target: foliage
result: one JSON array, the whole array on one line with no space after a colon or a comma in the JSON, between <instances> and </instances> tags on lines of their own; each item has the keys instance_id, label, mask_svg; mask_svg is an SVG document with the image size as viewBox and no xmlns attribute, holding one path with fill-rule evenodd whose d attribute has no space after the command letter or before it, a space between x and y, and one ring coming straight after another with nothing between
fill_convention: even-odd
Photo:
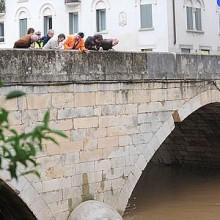
<instances>
[{"instance_id":1,"label":"foliage","mask_svg":"<svg viewBox=\"0 0 220 220\"><path fill-rule=\"evenodd\" d=\"M51 141L56 144L58 144L56 140L52 137L52 133L65 138L67 136L60 131L49 128L49 112L45 113L43 120L40 125L36 126L31 132L23 133L19 133L14 129L10 127L8 118L9 112L3 108L0 107L0 170L5 169L9 171L11 177L16 179L21 175L32 173L38 176L40 176L36 169L38 165L35 158L38 151L43 149L43 141ZM6 96L6 99L10 99L19 97L25 94L19 91L13 91ZM25 171L21 172L23 173L18 173L18 167Z\"/></svg>"}]
</instances>

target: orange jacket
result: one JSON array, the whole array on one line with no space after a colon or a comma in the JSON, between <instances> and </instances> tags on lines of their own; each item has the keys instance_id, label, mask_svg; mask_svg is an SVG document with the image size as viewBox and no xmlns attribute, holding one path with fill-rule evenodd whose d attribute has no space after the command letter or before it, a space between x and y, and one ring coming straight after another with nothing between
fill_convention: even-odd
<instances>
[{"instance_id":1,"label":"orange jacket","mask_svg":"<svg viewBox=\"0 0 220 220\"><path fill-rule=\"evenodd\" d=\"M85 43L83 39L81 37L77 42L77 37L73 35L69 35L71 36L68 36L64 44L64 49L73 49L77 50L84 51L86 50L85 45Z\"/></svg>"}]
</instances>

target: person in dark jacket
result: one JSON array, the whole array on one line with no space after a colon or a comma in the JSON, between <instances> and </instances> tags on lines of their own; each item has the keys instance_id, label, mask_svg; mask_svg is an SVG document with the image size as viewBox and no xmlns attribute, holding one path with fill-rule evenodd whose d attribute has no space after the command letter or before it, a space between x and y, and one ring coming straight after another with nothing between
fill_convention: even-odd
<instances>
[{"instance_id":1,"label":"person in dark jacket","mask_svg":"<svg viewBox=\"0 0 220 220\"><path fill-rule=\"evenodd\" d=\"M33 42L35 42L40 38L37 35L33 34L28 34L24 36L14 43L14 48L29 48Z\"/></svg>"},{"instance_id":2,"label":"person in dark jacket","mask_svg":"<svg viewBox=\"0 0 220 220\"><path fill-rule=\"evenodd\" d=\"M119 43L119 40L117 39L103 39L101 43L101 46L103 50L109 50L113 49L113 47Z\"/></svg>"},{"instance_id":3,"label":"person in dark jacket","mask_svg":"<svg viewBox=\"0 0 220 220\"><path fill-rule=\"evenodd\" d=\"M47 35L43 36L40 40L43 42L43 46L47 44L46 43L54 36L54 32L51 28L50 31L49 29Z\"/></svg>"},{"instance_id":4,"label":"person in dark jacket","mask_svg":"<svg viewBox=\"0 0 220 220\"><path fill-rule=\"evenodd\" d=\"M103 39L103 36L100 34L95 34L97 35L87 37L86 41L85 42L85 48L89 50L94 50L98 51L100 49L101 43Z\"/></svg>"}]
</instances>

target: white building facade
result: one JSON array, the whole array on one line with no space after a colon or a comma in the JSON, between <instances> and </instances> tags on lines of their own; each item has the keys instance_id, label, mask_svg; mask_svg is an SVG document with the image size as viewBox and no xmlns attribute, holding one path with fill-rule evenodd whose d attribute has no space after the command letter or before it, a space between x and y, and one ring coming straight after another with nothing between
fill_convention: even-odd
<instances>
[{"instance_id":1,"label":"white building facade","mask_svg":"<svg viewBox=\"0 0 220 220\"><path fill-rule=\"evenodd\" d=\"M115 49L125 51L150 51L173 52L196 53L205 53L216 54L220 53L220 9L217 5L217 0L0 0L0 48L10 48L20 36L24 35L29 27L33 27L36 31L40 31L44 34L50 29L54 29L56 34L63 33L67 35L76 33L80 31L84 32L86 36L101 33L106 38L117 37L121 43Z\"/></svg>"}]
</instances>

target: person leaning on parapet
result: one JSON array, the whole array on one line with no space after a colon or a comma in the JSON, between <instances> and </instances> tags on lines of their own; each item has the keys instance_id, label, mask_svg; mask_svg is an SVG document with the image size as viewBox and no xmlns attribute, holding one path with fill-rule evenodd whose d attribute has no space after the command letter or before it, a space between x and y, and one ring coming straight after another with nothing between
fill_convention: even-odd
<instances>
[{"instance_id":1,"label":"person leaning on parapet","mask_svg":"<svg viewBox=\"0 0 220 220\"><path fill-rule=\"evenodd\" d=\"M28 28L27 33L28 34L34 34L35 31L34 28L30 27L32 28Z\"/></svg>"},{"instance_id":2,"label":"person leaning on parapet","mask_svg":"<svg viewBox=\"0 0 220 220\"><path fill-rule=\"evenodd\" d=\"M49 31L48 29L47 35L44 36L40 39L43 43L43 47L54 35L54 30L50 29Z\"/></svg>"},{"instance_id":3,"label":"person leaning on parapet","mask_svg":"<svg viewBox=\"0 0 220 220\"><path fill-rule=\"evenodd\" d=\"M64 49L64 45L65 35L63 34L59 34L58 37L54 37L49 40L43 48L44 49Z\"/></svg>"},{"instance_id":4,"label":"person leaning on parapet","mask_svg":"<svg viewBox=\"0 0 220 220\"><path fill-rule=\"evenodd\" d=\"M30 48L32 43L37 41L38 40L38 36L34 34L28 34L22 37L17 41L14 44L14 48Z\"/></svg>"},{"instance_id":5,"label":"person leaning on parapet","mask_svg":"<svg viewBox=\"0 0 220 220\"><path fill-rule=\"evenodd\" d=\"M36 42L32 43L31 48L40 49L42 49L43 45L43 41L41 39L41 32L39 31L37 31L34 33L38 36L38 40Z\"/></svg>"},{"instance_id":6,"label":"person leaning on parapet","mask_svg":"<svg viewBox=\"0 0 220 220\"><path fill-rule=\"evenodd\" d=\"M101 46L101 42L103 41L103 36L100 34L95 34L97 35L87 37L86 41L85 42L85 48L89 50L94 50L98 51L99 50Z\"/></svg>"},{"instance_id":7,"label":"person leaning on parapet","mask_svg":"<svg viewBox=\"0 0 220 220\"><path fill-rule=\"evenodd\" d=\"M85 43L83 37L84 39L84 33L82 32L80 32L76 35L72 35L68 36L65 42L64 43L64 49L80 50L82 52L87 52L86 48L85 47Z\"/></svg>"},{"instance_id":8,"label":"person leaning on parapet","mask_svg":"<svg viewBox=\"0 0 220 220\"><path fill-rule=\"evenodd\" d=\"M113 49L113 47L117 45L119 42L119 40L117 39L103 39L101 43L101 48L104 50L109 50Z\"/></svg>"}]
</instances>

